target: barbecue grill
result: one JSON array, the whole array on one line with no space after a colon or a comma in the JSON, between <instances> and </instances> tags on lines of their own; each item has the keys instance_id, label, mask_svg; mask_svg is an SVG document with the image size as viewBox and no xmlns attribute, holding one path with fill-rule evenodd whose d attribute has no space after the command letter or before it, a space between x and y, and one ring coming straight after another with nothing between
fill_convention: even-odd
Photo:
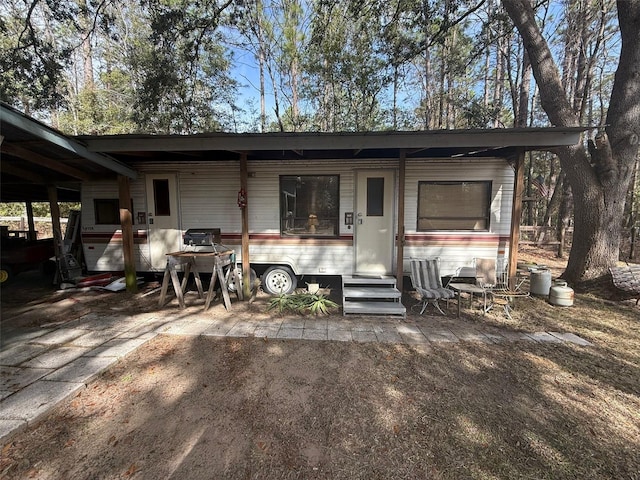
<instances>
[{"instance_id":1,"label":"barbecue grill","mask_svg":"<svg viewBox=\"0 0 640 480\"><path fill-rule=\"evenodd\" d=\"M185 231L183 238L184 245L190 247L190 250L204 252L222 252L232 250L221 243L221 230L218 228L192 228Z\"/></svg>"}]
</instances>

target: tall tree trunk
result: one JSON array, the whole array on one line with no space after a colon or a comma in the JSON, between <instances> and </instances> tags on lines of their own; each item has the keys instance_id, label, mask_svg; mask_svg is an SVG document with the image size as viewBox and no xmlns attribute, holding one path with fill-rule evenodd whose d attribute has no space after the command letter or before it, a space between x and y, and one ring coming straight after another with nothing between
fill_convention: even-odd
<instances>
[{"instance_id":1,"label":"tall tree trunk","mask_svg":"<svg viewBox=\"0 0 640 480\"><path fill-rule=\"evenodd\" d=\"M556 185L556 190L559 194L559 199L558 218L556 224L556 235L559 242L558 246L557 255L558 258L565 258L566 234L566 229L568 228L572 211L572 197L569 184L566 179L567 178L562 172Z\"/></svg>"},{"instance_id":2,"label":"tall tree trunk","mask_svg":"<svg viewBox=\"0 0 640 480\"><path fill-rule=\"evenodd\" d=\"M256 4L256 33L258 44L259 83L260 97L260 108L261 130L264 134L267 128L266 97L265 76L266 48L262 25L263 11L263 6L262 1L258 0Z\"/></svg>"},{"instance_id":3,"label":"tall tree trunk","mask_svg":"<svg viewBox=\"0 0 640 480\"><path fill-rule=\"evenodd\" d=\"M640 221L636 207L637 197L636 199L637 191L640 185L638 185L640 164L640 155L636 161L633 170L632 179L628 191L628 195L625 208L625 228L631 228Z\"/></svg>"},{"instance_id":4,"label":"tall tree trunk","mask_svg":"<svg viewBox=\"0 0 640 480\"><path fill-rule=\"evenodd\" d=\"M522 71L520 85L518 101L516 108L517 113L515 125L517 127L526 127L529 116L529 101L531 82L531 63L530 63L528 54L525 50L523 57L522 66Z\"/></svg>"},{"instance_id":5,"label":"tall tree trunk","mask_svg":"<svg viewBox=\"0 0 640 480\"><path fill-rule=\"evenodd\" d=\"M574 239L564 277L571 282L576 283L603 275L618 259L625 197L638 149L640 130L640 0L618 0L618 14L622 43L621 51L608 111L606 132L600 135L590 149L590 156L583 144L558 149L558 155L574 196L575 219L574 226ZM530 55L534 74L541 96L541 103L552 124L565 127L578 126L579 122L562 84L558 70L550 50L537 25L534 12L529 0L503 0L503 5L517 28Z\"/></svg>"},{"instance_id":6,"label":"tall tree trunk","mask_svg":"<svg viewBox=\"0 0 640 480\"><path fill-rule=\"evenodd\" d=\"M446 49L444 46L441 55L440 63L439 82L439 97L438 120L438 128L442 130L445 126L445 97L446 93L445 89L446 73L446 55L445 53Z\"/></svg>"},{"instance_id":7,"label":"tall tree trunk","mask_svg":"<svg viewBox=\"0 0 640 480\"><path fill-rule=\"evenodd\" d=\"M502 105L502 99L504 83L504 58L503 43L506 39L502 36L498 38L496 52L496 67L494 77L494 89L493 104L495 115L493 123L493 128L497 128L500 127L500 113Z\"/></svg>"}]
</instances>

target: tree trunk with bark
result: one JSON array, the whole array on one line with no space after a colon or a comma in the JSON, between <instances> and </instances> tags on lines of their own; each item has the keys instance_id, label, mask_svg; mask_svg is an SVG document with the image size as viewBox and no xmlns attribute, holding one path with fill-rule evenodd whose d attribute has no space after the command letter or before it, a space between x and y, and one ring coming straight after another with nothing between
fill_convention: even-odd
<instances>
[{"instance_id":1,"label":"tree trunk with bark","mask_svg":"<svg viewBox=\"0 0 640 480\"><path fill-rule=\"evenodd\" d=\"M619 61L609 105L606 129L598 135L588 150L583 144L558 149L557 153L574 196L574 238L564 278L575 284L601 276L618 260L625 199L638 149L640 134L640 0L619 0L617 6L622 44ZM519 32L530 57L535 78L540 92L541 104L552 124L565 127L578 126L579 120L572 107L549 48L538 27L530 0L503 0L503 5Z\"/></svg>"}]
</instances>

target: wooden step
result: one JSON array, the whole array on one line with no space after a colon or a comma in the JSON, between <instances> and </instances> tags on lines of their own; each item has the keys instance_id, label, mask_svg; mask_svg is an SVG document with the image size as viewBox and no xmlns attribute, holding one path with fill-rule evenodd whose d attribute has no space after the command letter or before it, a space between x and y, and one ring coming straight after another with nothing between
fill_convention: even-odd
<instances>
[{"instance_id":1,"label":"wooden step","mask_svg":"<svg viewBox=\"0 0 640 480\"><path fill-rule=\"evenodd\" d=\"M395 288L380 288L372 287L359 286L355 287L343 287L343 298L357 298L361 299L368 298L385 299L383 298L394 299L401 298L401 292Z\"/></svg>"}]
</instances>

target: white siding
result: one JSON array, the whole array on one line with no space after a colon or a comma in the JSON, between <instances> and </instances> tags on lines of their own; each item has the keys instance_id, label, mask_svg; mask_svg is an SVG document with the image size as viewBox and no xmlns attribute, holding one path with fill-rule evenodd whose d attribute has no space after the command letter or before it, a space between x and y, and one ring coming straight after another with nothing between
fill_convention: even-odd
<instances>
[{"instance_id":1,"label":"white siding","mask_svg":"<svg viewBox=\"0 0 640 480\"><path fill-rule=\"evenodd\" d=\"M82 186L82 193L81 224L83 234L105 234L101 237L106 238L121 232L120 225L95 225L94 199L119 199L119 194L117 181L109 181L85 182ZM83 251L89 271L116 271L124 269L124 262L122 250L122 243L120 239L113 239L106 244L105 240L93 242L83 237ZM133 232L141 231L146 232L146 224L137 224L137 212L146 212L146 204L144 183L138 180L131 182L130 188L133 204ZM134 255L137 269L143 271L148 269L148 243L135 243L134 248Z\"/></svg>"},{"instance_id":2,"label":"white siding","mask_svg":"<svg viewBox=\"0 0 640 480\"><path fill-rule=\"evenodd\" d=\"M504 237L508 237L510 230L511 213L513 194L514 171L504 160L498 159L492 160L461 159L423 162L412 160L407 161L405 192L405 232L408 236L424 232L417 232L417 216L418 182L423 181L492 181L490 212L490 226L488 232L470 232L438 231L438 236L449 234L453 237L465 233L464 237L470 239L467 244L443 243L439 245L420 245L412 244L406 247L404 253L404 271L409 272L408 258L413 257L439 257L441 262L441 273L446 274L455 273L457 266L472 265L474 258L497 257L504 257L507 253Z\"/></svg>"},{"instance_id":3,"label":"white siding","mask_svg":"<svg viewBox=\"0 0 640 480\"><path fill-rule=\"evenodd\" d=\"M248 161L248 209L250 234L259 238L250 245L251 262L266 264L290 264L298 274L351 274L353 266L353 247L349 244L354 230L344 225L344 212L353 212L355 192L355 171L359 169L397 169L398 162L329 160L307 161L281 161L275 160ZM476 257L499 257L507 254L504 238L509 236L514 174L512 168L503 160L458 159L454 160L408 160L406 167L405 206L405 233L415 238L405 246L404 271L408 272L408 258L440 256L442 274L453 273L457 267L471 264ZM240 187L240 163L236 160L210 162L143 163L135 167L142 172L139 178L131 183L135 223L138 212L147 212L144 172L178 172L179 219L181 231L191 228L220 228L223 235L234 236L226 241L240 253L241 211L237 205L237 193ZM341 241L333 245L320 241L280 241L280 209L279 176L284 175L340 175L340 205L339 220ZM416 232L418 181L458 181L492 180L490 228L488 232L436 232L447 241L429 238L429 232ZM87 182L83 187L82 219L84 232L115 232L119 226L94 226L93 198L118 198L117 182ZM121 241L107 243L94 244L90 251L85 244L85 253L90 270L122 270ZM148 271L147 244L136 244L137 269ZM146 225L134 225L134 231L146 231ZM260 240L259 235L267 235L266 240Z\"/></svg>"}]
</instances>

